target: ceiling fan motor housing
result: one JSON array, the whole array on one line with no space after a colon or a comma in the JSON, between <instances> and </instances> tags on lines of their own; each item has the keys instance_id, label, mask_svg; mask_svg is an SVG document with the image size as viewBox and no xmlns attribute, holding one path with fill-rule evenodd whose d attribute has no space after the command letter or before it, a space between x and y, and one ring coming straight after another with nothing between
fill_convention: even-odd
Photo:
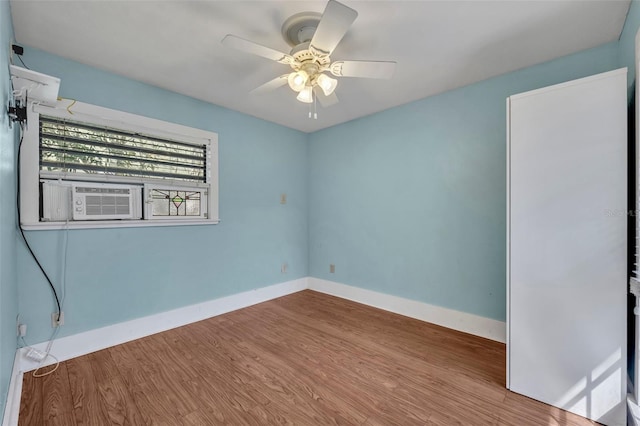
<instances>
[{"instance_id":1,"label":"ceiling fan motor housing","mask_svg":"<svg viewBox=\"0 0 640 426\"><path fill-rule=\"evenodd\" d=\"M313 36L322 16L320 13L310 12L301 12L290 17L283 23L282 30L282 34L284 39L290 46L295 47L302 43L310 42Z\"/></svg>"},{"instance_id":2,"label":"ceiling fan motor housing","mask_svg":"<svg viewBox=\"0 0 640 426\"><path fill-rule=\"evenodd\" d=\"M298 62L302 64L313 61L321 68L329 65L331 61L329 56L319 57L313 54L309 49L309 42L304 42L306 43L301 43L291 49L290 55Z\"/></svg>"},{"instance_id":3,"label":"ceiling fan motor housing","mask_svg":"<svg viewBox=\"0 0 640 426\"><path fill-rule=\"evenodd\" d=\"M318 74L323 71L329 66L331 61L329 56L321 56L315 55L309 48L310 42L323 15L313 12L302 12L289 17L284 23L282 27L282 34L285 41L292 47L290 54L297 62L291 65L294 70L304 70L309 76L309 82L312 83Z\"/></svg>"}]
</instances>

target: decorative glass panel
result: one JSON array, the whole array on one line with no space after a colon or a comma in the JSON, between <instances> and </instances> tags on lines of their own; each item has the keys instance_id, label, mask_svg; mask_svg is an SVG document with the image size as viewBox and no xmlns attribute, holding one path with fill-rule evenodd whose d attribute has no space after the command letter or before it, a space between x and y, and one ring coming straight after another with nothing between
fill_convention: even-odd
<instances>
[{"instance_id":1,"label":"decorative glass panel","mask_svg":"<svg viewBox=\"0 0 640 426\"><path fill-rule=\"evenodd\" d=\"M165 216L170 217L183 216L187 217L191 216L202 217L202 190L173 190L151 189L150 193L152 205L152 217L158 217Z\"/></svg>"}]
</instances>

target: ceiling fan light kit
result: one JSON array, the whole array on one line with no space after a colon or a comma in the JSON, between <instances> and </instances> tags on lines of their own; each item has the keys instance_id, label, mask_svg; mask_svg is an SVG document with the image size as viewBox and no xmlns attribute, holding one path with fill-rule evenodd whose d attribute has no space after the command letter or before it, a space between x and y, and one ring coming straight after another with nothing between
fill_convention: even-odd
<instances>
[{"instance_id":1,"label":"ceiling fan light kit","mask_svg":"<svg viewBox=\"0 0 640 426\"><path fill-rule=\"evenodd\" d=\"M321 88L325 96L328 96L332 94L336 88L338 83L336 79L330 77L325 74L319 74L316 80L317 85Z\"/></svg>"},{"instance_id":2,"label":"ceiling fan light kit","mask_svg":"<svg viewBox=\"0 0 640 426\"><path fill-rule=\"evenodd\" d=\"M290 73L287 80L290 88L296 92L299 92L304 89L308 80L309 80L309 76L304 70L298 70L300 71Z\"/></svg>"},{"instance_id":3,"label":"ceiling fan light kit","mask_svg":"<svg viewBox=\"0 0 640 426\"><path fill-rule=\"evenodd\" d=\"M312 103L313 101L313 90L311 86L305 86L299 93L296 99L304 103Z\"/></svg>"},{"instance_id":4,"label":"ceiling fan light kit","mask_svg":"<svg viewBox=\"0 0 640 426\"><path fill-rule=\"evenodd\" d=\"M224 45L288 65L294 70L287 75L282 75L253 90L252 93L263 93L288 84L293 91L298 92L296 99L304 103L313 103L314 95L324 108L334 104L338 101L334 92L339 81L329 76L326 72L338 77L355 77L388 79L392 77L396 63L388 61L337 61L332 63L330 55L342 39L357 16L356 11L334 0L329 0L322 15L312 12L302 12L289 17L282 26L282 34L284 39L292 48L289 54L228 34L222 41Z\"/></svg>"}]
</instances>

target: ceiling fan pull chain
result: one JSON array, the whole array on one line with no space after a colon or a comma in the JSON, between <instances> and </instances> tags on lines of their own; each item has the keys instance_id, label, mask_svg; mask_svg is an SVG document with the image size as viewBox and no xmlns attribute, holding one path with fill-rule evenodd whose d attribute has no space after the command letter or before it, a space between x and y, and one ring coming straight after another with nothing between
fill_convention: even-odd
<instances>
[{"instance_id":1,"label":"ceiling fan pull chain","mask_svg":"<svg viewBox=\"0 0 640 426\"><path fill-rule=\"evenodd\" d=\"M314 108L314 119L316 119L316 121L318 116L317 113L317 96L314 96L314 104L313 102Z\"/></svg>"}]
</instances>

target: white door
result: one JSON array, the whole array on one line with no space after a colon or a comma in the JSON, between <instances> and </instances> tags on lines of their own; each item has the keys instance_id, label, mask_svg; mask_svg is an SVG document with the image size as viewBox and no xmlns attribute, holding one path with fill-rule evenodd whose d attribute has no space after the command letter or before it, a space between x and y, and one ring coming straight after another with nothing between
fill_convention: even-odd
<instances>
[{"instance_id":1,"label":"white door","mask_svg":"<svg viewBox=\"0 0 640 426\"><path fill-rule=\"evenodd\" d=\"M609 425L625 424L626 366L626 237L627 180L626 68L514 96L509 99L508 186L508 387L513 391Z\"/></svg>"}]
</instances>

